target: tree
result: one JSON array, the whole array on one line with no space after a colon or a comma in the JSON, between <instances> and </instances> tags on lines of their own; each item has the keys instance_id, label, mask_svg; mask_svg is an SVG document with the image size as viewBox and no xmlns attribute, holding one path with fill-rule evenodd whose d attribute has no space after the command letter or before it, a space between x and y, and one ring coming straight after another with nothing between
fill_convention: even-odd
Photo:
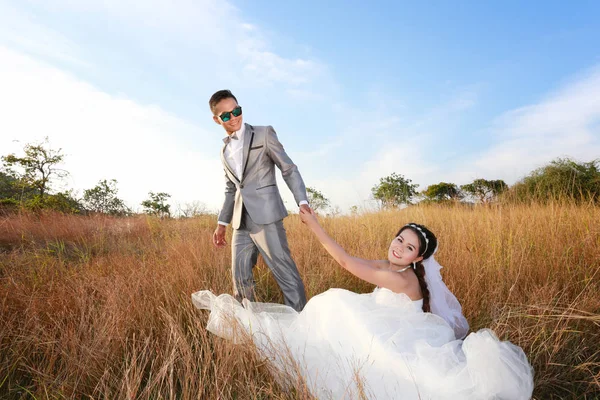
<instances>
[{"instance_id":1,"label":"tree","mask_svg":"<svg viewBox=\"0 0 600 400\"><path fill-rule=\"evenodd\" d=\"M508 197L515 197L520 200L533 200L543 202L555 199L571 199L577 201L589 201L600 202L600 159L587 162L577 162L568 158L558 158L546 165L533 171L512 187Z\"/></svg>"},{"instance_id":2,"label":"tree","mask_svg":"<svg viewBox=\"0 0 600 400\"><path fill-rule=\"evenodd\" d=\"M11 154L6 156L2 156L2 160L8 173L16 176L20 185L22 190L33 187L42 198L47 195L50 189L50 185L53 178L63 178L69 175L67 171L57 168L57 165L63 161L64 157L61 153L62 149L51 150L47 136L43 142L38 144L26 144L23 150L25 155L21 157ZM22 172L12 170L13 167L21 168Z\"/></svg>"},{"instance_id":3,"label":"tree","mask_svg":"<svg viewBox=\"0 0 600 400\"><path fill-rule=\"evenodd\" d=\"M385 178L380 178L380 182L372 188L372 192L373 196L376 200L380 201L383 207L397 207L403 204L409 204L417 192L415 191L419 184L412 184L410 179L405 178L403 175L393 173Z\"/></svg>"},{"instance_id":4,"label":"tree","mask_svg":"<svg viewBox=\"0 0 600 400\"><path fill-rule=\"evenodd\" d=\"M170 209L170 205L166 203L166 200L172 196L168 194L163 192L157 193L153 193L151 190L149 193L150 199L144 201L140 204L144 207L144 211L148 214L154 215L158 216L162 218L171 216Z\"/></svg>"},{"instance_id":5,"label":"tree","mask_svg":"<svg viewBox=\"0 0 600 400\"><path fill-rule=\"evenodd\" d=\"M340 207L338 206L333 206L335 207L330 207L329 211L327 214L327 216L331 217L335 217L343 213Z\"/></svg>"},{"instance_id":6,"label":"tree","mask_svg":"<svg viewBox=\"0 0 600 400\"><path fill-rule=\"evenodd\" d=\"M118 182L114 179L109 181L105 180L100 181L95 187L84 191L83 200L84 207L89 211L100 213L120 216L130 214L131 210L126 206L123 200L117 197L118 190L116 186Z\"/></svg>"},{"instance_id":7,"label":"tree","mask_svg":"<svg viewBox=\"0 0 600 400\"><path fill-rule=\"evenodd\" d=\"M194 201L183 204L177 203L177 211L178 215L182 218L190 218L202 215L205 215L209 213L205 204L199 201Z\"/></svg>"},{"instance_id":8,"label":"tree","mask_svg":"<svg viewBox=\"0 0 600 400\"><path fill-rule=\"evenodd\" d=\"M330 206L330 200L324 196L321 192L316 189L311 187L307 187L306 190L310 207L315 211L321 210L326 208Z\"/></svg>"},{"instance_id":9,"label":"tree","mask_svg":"<svg viewBox=\"0 0 600 400\"><path fill-rule=\"evenodd\" d=\"M427 200L432 201L438 202L447 201L456 201L460 200L463 196L463 194L457 186L457 185L452 183L440 182L440 183L428 186L422 193L426 198Z\"/></svg>"},{"instance_id":10,"label":"tree","mask_svg":"<svg viewBox=\"0 0 600 400\"><path fill-rule=\"evenodd\" d=\"M494 180L476 179L471 183L460 186L462 190L476 199L480 202L485 204L497 199L498 195L504 192L509 186L502 180Z\"/></svg>"}]
</instances>

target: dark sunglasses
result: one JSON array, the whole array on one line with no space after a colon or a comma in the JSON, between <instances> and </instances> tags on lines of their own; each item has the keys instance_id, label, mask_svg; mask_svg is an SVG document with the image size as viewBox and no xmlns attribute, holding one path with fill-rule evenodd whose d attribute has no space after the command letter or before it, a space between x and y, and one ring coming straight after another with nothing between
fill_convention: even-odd
<instances>
[{"instance_id":1,"label":"dark sunglasses","mask_svg":"<svg viewBox=\"0 0 600 400\"><path fill-rule=\"evenodd\" d=\"M242 107L238 106L231 111L222 113L219 117L222 121L223 122L228 122L231 118L232 114L235 117L242 115Z\"/></svg>"}]
</instances>

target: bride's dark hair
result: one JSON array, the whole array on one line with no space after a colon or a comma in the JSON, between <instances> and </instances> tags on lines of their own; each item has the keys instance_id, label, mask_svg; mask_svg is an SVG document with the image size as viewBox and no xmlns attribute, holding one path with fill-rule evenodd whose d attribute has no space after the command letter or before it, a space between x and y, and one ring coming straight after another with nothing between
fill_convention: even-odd
<instances>
[{"instance_id":1,"label":"bride's dark hair","mask_svg":"<svg viewBox=\"0 0 600 400\"><path fill-rule=\"evenodd\" d=\"M401 228L396 235L397 238L404 230L410 229L415 233L419 241L419 256L421 256L425 259L429 258L435 251L437 247L437 239L433 233L427 228L425 226L414 223L409 223ZM425 270L422 261L416 262L414 271L418 279L423 297L423 306L422 308L424 312L430 312L430 295L425 278ZM424 239L427 238L428 242Z\"/></svg>"}]
</instances>

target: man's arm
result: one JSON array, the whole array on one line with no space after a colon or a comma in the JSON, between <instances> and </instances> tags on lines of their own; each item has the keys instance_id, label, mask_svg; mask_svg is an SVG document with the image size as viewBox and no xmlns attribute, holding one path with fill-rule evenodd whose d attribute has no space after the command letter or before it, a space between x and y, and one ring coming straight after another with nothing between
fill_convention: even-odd
<instances>
[{"instance_id":1,"label":"man's arm","mask_svg":"<svg viewBox=\"0 0 600 400\"><path fill-rule=\"evenodd\" d=\"M287 154L279 140L275 131L272 126L267 126L266 140L267 150L269 156L281 171L284 180L294 196L295 200L298 205L308 205L308 200L305 185L296 165L293 162Z\"/></svg>"},{"instance_id":2,"label":"man's arm","mask_svg":"<svg viewBox=\"0 0 600 400\"><path fill-rule=\"evenodd\" d=\"M235 185L229 178L225 171L225 196L223 204L219 213L218 220L220 224L227 226L231 221L233 216L233 212L235 199L235 194L237 189Z\"/></svg>"},{"instance_id":3,"label":"man's arm","mask_svg":"<svg viewBox=\"0 0 600 400\"><path fill-rule=\"evenodd\" d=\"M213 244L217 247L224 247L227 243L225 239L226 228L232 220L235 197L236 186L229 178L225 172L225 198L218 217L218 224L213 234Z\"/></svg>"}]
</instances>

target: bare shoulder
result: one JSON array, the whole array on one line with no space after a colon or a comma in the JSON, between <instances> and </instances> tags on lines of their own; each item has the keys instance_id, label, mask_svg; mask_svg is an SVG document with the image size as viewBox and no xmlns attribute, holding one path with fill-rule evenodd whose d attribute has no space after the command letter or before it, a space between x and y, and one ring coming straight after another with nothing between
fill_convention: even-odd
<instances>
[{"instance_id":1,"label":"bare shoulder","mask_svg":"<svg viewBox=\"0 0 600 400\"><path fill-rule=\"evenodd\" d=\"M389 278L389 279L383 287L384 287L396 293L403 293L407 295L412 300L418 300L422 298L420 286L418 280L414 274L406 274L402 272L391 272Z\"/></svg>"}]
</instances>

